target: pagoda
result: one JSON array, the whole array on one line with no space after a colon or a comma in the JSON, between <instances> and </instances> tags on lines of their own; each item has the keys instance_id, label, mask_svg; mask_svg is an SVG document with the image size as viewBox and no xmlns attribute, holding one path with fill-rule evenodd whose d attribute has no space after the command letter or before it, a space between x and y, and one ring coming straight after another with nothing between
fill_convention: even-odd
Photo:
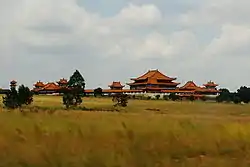
<instances>
[{"instance_id":1,"label":"pagoda","mask_svg":"<svg viewBox=\"0 0 250 167\"><path fill-rule=\"evenodd\" d=\"M217 89L215 88L219 85L217 84L210 80L211 81L209 81L205 84L202 85L205 86L206 89Z\"/></svg>"},{"instance_id":2,"label":"pagoda","mask_svg":"<svg viewBox=\"0 0 250 167\"><path fill-rule=\"evenodd\" d=\"M10 87L13 88L15 88L17 85L17 81L13 80L10 82Z\"/></svg>"},{"instance_id":3,"label":"pagoda","mask_svg":"<svg viewBox=\"0 0 250 167\"><path fill-rule=\"evenodd\" d=\"M190 92L194 92L198 90L199 89L201 88L195 84L194 81L189 81L185 84L183 85L185 86L180 87L179 90L185 92L185 91Z\"/></svg>"},{"instance_id":4,"label":"pagoda","mask_svg":"<svg viewBox=\"0 0 250 167\"><path fill-rule=\"evenodd\" d=\"M162 73L157 69L158 70L150 70L144 74L136 78L132 78L131 80L135 81L132 83L128 83L129 87L130 85L130 90L144 90L144 92L148 92L157 93L162 91L163 90L170 90L168 89L175 90L178 84L179 85L181 83L172 82L177 79L175 78L169 77L165 75Z\"/></svg>"},{"instance_id":5,"label":"pagoda","mask_svg":"<svg viewBox=\"0 0 250 167\"><path fill-rule=\"evenodd\" d=\"M68 83L67 79L63 78L58 81L57 82L60 87L66 87Z\"/></svg>"},{"instance_id":6,"label":"pagoda","mask_svg":"<svg viewBox=\"0 0 250 167\"><path fill-rule=\"evenodd\" d=\"M39 89L44 87L46 85L44 83L39 80L39 81L34 84L35 89Z\"/></svg>"},{"instance_id":7,"label":"pagoda","mask_svg":"<svg viewBox=\"0 0 250 167\"><path fill-rule=\"evenodd\" d=\"M111 90L122 90L124 86L125 85L123 85L119 82L114 82L110 85L109 86Z\"/></svg>"},{"instance_id":8,"label":"pagoda","mask_svg":"<svg viewBox=\"0 0 250 167\"><path fill-rule=\"evenodd\" d=\"M204 87L202 89L202 93L208 95L216 95L221 91L217 90L217 88L218 84L217 84L212 81L209 81L205 84L203 84Z\"/></svg>"}]
</instances>

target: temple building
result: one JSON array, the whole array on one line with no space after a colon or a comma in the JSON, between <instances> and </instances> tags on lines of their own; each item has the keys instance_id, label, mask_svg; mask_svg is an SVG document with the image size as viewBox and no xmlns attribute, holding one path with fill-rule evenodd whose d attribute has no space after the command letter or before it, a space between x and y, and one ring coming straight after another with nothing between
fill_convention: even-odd
<instances>
[{"instance_id":1,"label":"temple building","mask_svg":"<svg viewBox=\"0 0 250 167\"><path fill-rule=\"evenodd\" d=\"M33 86L36 88L34 89L39 89L44 87L46 85L44 83L39 80L40 81L36 82Z\"/></svg>"},{"instance_id":2,"label":"temple building","mask_svg":"<svg viewBox=\"0 0 250 167\"><path fill-rule=\"evenodd\" d=\"M205 84L202 85L205 86L206 89L217 89L215 88L219 85L217 84L210 80L210 81Z\"/></svg>"},{"instance_id":3,"label":"temple building","mask_svg":"<svg viewBox=\"0 0 250 167\"><path fill-rule=\"evenodd\" d=\"M177 79L175 78L169 77L163 74L158 70L149 70L148 72L136 78L132 78L131 80L135 81L132 83L128 83L129 87L130 85L130 90L142 90L146 92L148 92L155 93L160 92L163 90L175 90L176 88L180 83L175 82L173 81Z\"/></svg>"},{"instance_id":4,"label":"temple building","mask_svg":"<svg viewBox=\"0 0 250 167\"><path fill-rule=\"evenodd\" d=\"M57 82L60 87L64 87L67 86L68 83L67 79L63 78L58 81Z\"/></svg>"},{"instance_id":5,"label":"temple building","mask_svg":"<svg viewBox=\"0 0 250 167\"><path fill-rule=\"evenodd\" d=\"M110 85L109 86L111 90L122 90L124 86L124 85L121 84L121 82L114 82Z\"/></svg>"}]
</instances>

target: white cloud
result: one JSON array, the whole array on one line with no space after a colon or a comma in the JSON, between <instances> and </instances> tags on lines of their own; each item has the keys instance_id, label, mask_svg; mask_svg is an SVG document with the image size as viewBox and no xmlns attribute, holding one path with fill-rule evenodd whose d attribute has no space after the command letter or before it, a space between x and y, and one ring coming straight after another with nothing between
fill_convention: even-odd
<instances>
[{"instance_id":1,"label":"white cloud","mask_svg":"<svg viewBox=\"0 0 250 167\"><path fill-rule=\"evenodd\" d=\"M183 25L192 26L202 25L205 26L209 25L218 26L225 24L242 24L249 23L249 18L250 12L249 8L250 4L250 1L246 0L219 0L221 1L215 0L204 0L203 4L200 8L193 10L191 10L186 13L181 14L179 18L181 20L179 20Z\"/></svg>"},{"instance_id":2,"label":"white cloud","mask_svg":"<svg viewBox=\"0 0 250 167\"><path fill-rule=\"evenodd\" d=\"M169 17L164 15L164 11L160 10L161 6L157 6L154 0L141 1L138 4L134 3L129 3L117 12L114 16L105 17L98 13L91 12L87 6L79 6L75 0L7 0L9 1L0 0L0 43L1 59L0 66L1 70L6 70L6 66L13 66L21 68L17 71L13 70L12 75L30 80L40 77L56 78L60 70L66 70L79 67L87 71L93 71L91 63L96 63L102 66L103 70L97 69L95 71L111 73L112 72L117 76L129 76L134 74L127 74L126 70L134 70L139 73L144 69L153 67L167 69L174 69L178 74L178 78L190 77L198 80L207 76L219 75L215 78L223 80L218 82L224 83L228 82L225 78L221 77L223 70L218 62L223 57L230 55L230 61L236 61L237 57L242 56L246 56L250 54L248 47L250 43L249 17L250 13L248 8L250 4L250 1L246 0L230 1L232 0L204 0L200 6L190 7L190 3L186 9L190 9L187 13L177 12L177 8L170 16L174 19L169 21ZM111 81L103 81L108 77L91 78L92 74L89 74L90 83L111 82ZM37 67L37 71L33 71L27 66L33 63ZM122 65L115 65L116 59L118 63L124 63L122 72L119 68ZM20 73L25 70L31 73L27 76ZM201 70L207 75L205 76L197 72ZM172 4L167 2L163 3L159 0L158 4ZM220 34L215 34L209 28L215 30ZM236 80L232 84L239 84L240 81ZM210 40L204 39L208 33ZM176 2L175 6L184 6ZM217 74L215 70L220 70L221 74ZM110 4L110 10L115 7ZM109 64L111 59L113 65ZM130 65L127 68L126 63ZM240 61L243 63L248 61ZM174 71L171 72L175 75Z\"/></svg>"},{"instance_id":3,"label":"white cloud","mask_svg":"<svg viewBox=\"0 0 250 167\"><path fill-rule=\"evenodd\" d=\"M246 26L238 25L232 25L229 24L225 25L221 28L221 33L219 37L213 39L212 41L207 47L204 54L211 57L216 56L224 56L222 55L229 56L233 56L237 57L242 56L249 56L250 52L249 45L250 47L250 27Z\"/></svg>"},{"instance_id":4,"label":"white cloud","mask_svg":"<svg viewBox=\"0 0 250 167\"><path fill-rule=\"evenodd\" d=\"M131 3L127 6L128 7L123 8L118 15L114 17L115 21L124 26L129 26L127 25L133 26L131 25L139 26L137 25L144 26L154 25L162 21L162 14L160 10L153 4L146 4L138 6Z\"/></svg>"}]
</instances>

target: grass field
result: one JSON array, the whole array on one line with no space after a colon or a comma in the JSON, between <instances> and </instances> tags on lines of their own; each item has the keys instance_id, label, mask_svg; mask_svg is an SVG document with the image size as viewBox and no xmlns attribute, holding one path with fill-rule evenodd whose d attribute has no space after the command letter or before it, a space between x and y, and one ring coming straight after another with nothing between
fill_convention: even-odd
<instances>
[{"instance_id":1,"label":"grass field","mask_svg":"<svg viewBox=\"0 0 250 167\"><path fill-rule=\"evenodd\" d=\"M193 102L175 102L159 100L144 101L136 100L129 101L128 107L118 112L92 112L77 110L71 110L67 111L63 109L60 97L46 96L35 96L33 105L25 109L24 112L15 111L7 112L7 110L1 108L0 123L1 127L0 140L0 166L7 167L27 166L38 167L60 167L177 167L209 167L213 166L218 167L245 167L250 166L250 105L219 104L215 103ZM83 105L87 108L93 108L97 110L106 109L113 109L113 103L110 98L84 98Z\"/></svg>"}]
</instances>

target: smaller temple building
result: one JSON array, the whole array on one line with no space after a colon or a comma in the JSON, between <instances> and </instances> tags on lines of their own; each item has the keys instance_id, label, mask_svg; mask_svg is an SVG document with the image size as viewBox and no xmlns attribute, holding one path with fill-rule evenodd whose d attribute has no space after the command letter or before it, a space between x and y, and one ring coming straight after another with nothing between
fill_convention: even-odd
<instances>
[{"instance_id":1,"label":"smaller temple building","mask_svg":"<svg viewBox=\"0 0 250 167\"><path fill-rule=\"evenodd\" d=\"M109 85L110 89L113 90L122 90L124 86L124 85L121 84L121 82L116 82L114 81L113 83Z\"/></svg>"}]
</instances>

